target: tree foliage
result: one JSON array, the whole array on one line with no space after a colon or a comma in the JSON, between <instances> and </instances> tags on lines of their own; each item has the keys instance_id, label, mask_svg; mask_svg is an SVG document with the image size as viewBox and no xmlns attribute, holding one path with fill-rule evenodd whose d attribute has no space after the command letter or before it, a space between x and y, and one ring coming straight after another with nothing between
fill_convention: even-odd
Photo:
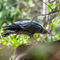
<instances>
[{"instance_id":1,"label":"tree foliage","mask_svg":"<svg viewBox=\"0 0 60 60\"><path fill-rule=\"evenodd\" d=\"M2 26L9 25L16 21L30 20L34 19L33 20L38 22L42 25L43 25L45 29L50 31L51 32L49 36L41 34L37 33L39 34L36 33L32 36L35 38L36 38L37 41L41 41L48 42L56 41L56 40L60 39L60 0L51 0L53 1L49 0L47 4L45 3L41 0L0 0L0 43L3 45L12 46L16 48L17 47L20 45L24 44L26 44L24 43L29 44L35 41L33 38L31 38L28 36L22 34L18 35L16 35L14 34L7 37L1 37L1 34L5 33L6 31L5 32L2 28ZM43 3L47 6L48 12L48 14L43 14ZM48 22L46 19L45 21L45 16L49 15L47 16L49 16L48 18ZM11 60L11 58L9 59Z\"/></svg>"},{"instance_id":2,"label":"tree foliage","mask_svg":"<svg viewBox=\"0 0 60 60\"><path fill-rule=\"evenodd\" d=\"M39 22L42 26L44 22L44 20L43 20L45 15L43 15L42 11L43 13L43 5L42 7L43 4L44 3L39 0L0 0L0 27L4 26L5 25L9 25L16 21L31 20L33 19L31 18L36 17L32 20L38 21L36 22ZM60 1L56 1L52 0L54 1L49 1L48 6L47 4L48 9L48 13L51 13L46 15L49 15L49 20L45 22L51 21L50 22L49 26L48 23L45 27L45 29L48 29L46 30L50 29L49 27L51 27L51 32L51 34L49 36L45 35L38 34L34 34L34 37L39 41L43 41L50 42L55 40L60 39L60 33L58 32L60 32L59 28L60 22L60 16L59 18L60 14L58 11L59 9L60 11L60 4L59 6ZM7 37L4 38L0 37L0 42L4 45L9 45L17 47L18 46L21 44L32 42L28 40L31 40L28 38L30 37L22 34L20 35L11 35ZM5 33L4 32L2 28L0 28L0 33L3 33L1 32ZM34 40L33 38L32 40Z\"/></svg>"}]
</instances>

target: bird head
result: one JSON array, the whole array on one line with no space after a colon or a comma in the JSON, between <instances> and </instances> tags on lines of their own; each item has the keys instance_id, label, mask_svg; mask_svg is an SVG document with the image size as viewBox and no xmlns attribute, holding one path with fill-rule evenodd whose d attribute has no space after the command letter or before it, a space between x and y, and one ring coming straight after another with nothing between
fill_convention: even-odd
<instances>
[{"instance_id":1,"label":"bird head","mask_svg":"<svg viewBox=\"0 0 60 60\"><path fill-rule=\"evenodd\" d=\"M50 32L46 30L43 30L42 34L50 34Z\"/></svg>"},{"instance_id":2,"label":"bird head","mask_svg":"<svg viewBox=\"0 0 60 60\"><path fill-rule=\"evenodd\" d=\"M50 34L50 32L46 30L46 34Z\"/></svg>"}]
</instances>

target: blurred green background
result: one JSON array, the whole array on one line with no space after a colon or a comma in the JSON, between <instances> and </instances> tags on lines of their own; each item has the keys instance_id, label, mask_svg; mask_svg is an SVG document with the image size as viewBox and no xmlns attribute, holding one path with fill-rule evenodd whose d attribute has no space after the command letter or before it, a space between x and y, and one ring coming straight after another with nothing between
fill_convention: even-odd
<instances>
[{"instance_id":1,"label":"blurred green background","mask_svg":"<svg viewBox=\"0 0 60 60\"><path fill-rule=\"evenodd\" d=\"M43 3L39 0L0 0L0 44L4 46L5 45L6 46L10 46L14 49L20 45L25 44L25 43L30 44L32 40L33 42L35 40L33 38L31 39L29 36L21 34L20 35L16 35L14 34L7 37L1 37L1 33L2 34L6 32L2 29L2 26L9 25L13 23L14 22L19 21L32 20L32 18L34 20L33 21L37 21L39 23L47 30L51 32L49 36L48 36L44 34L36 34L38 33L34 34L34 36L32 37L34 37L39 41L46 42L50 42L55 41L59 39L60 39L60 12L56 12L51 14L47 17L49 19L44 18L47 16L43 15L45 16L42 16L44 10L42 9L44 8ZM48 3L49 6L46 5L45 9L46 8L48 9L45 11L48 11L48 13L52 11L52 9L55 10L60 10L60 0L55 0L57 1L51 0L53 1L49 0ZM11 60L12 56L11 58L8 58ZM34 19L33 18L33 17L35 18ZM34 16L35 16L37 17L35 17ZM2 50L2 47L1 48Z\"/></svg>"}]
</instances>

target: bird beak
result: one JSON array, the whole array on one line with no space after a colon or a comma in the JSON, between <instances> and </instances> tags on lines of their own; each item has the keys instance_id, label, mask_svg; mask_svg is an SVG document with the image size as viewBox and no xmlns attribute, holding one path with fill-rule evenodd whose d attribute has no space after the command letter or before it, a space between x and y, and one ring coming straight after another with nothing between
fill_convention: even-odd
<instances>
[{"instance_id":1,"label":"bird beak","mask_svg":"<svg viewBox=\"0 0 60 60\"><path fill-rule=\"evenodd\" d=\"M46 31L46 34L50 34L50 32Z\"/></svg>"}]
</instances>

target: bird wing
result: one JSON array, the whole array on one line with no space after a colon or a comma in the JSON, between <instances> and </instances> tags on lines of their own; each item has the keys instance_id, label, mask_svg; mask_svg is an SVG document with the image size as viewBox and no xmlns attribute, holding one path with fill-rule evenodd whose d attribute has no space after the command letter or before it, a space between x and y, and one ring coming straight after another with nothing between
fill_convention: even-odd
<instances>
[{"instance_id":1,"label":"bird wing","mask_svg":"<svg viewBox=\"0 0 60 60\"><path fill-rule=\"evenodd\" d=\"M17 22L12 23L16 25L17 25L22 28L22 30L32 33L34 33L39 30L40 30L40 25L38 23L31 21L19 21Z\"/></svg>"}]
</instances>

